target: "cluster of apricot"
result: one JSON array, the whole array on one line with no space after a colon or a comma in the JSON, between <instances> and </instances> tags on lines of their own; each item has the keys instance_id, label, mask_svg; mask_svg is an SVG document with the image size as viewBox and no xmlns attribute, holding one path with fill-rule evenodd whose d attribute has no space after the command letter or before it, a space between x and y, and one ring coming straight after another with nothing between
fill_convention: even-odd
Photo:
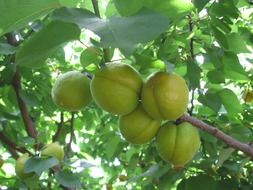
<instances>
[{"instance_id":1,"label":"cluster of apricot","mask_svg":"<svg viewBox=\"0 0 253 190\"><path fill-rule=\"evenodd\" d=\"M96 72L91 81L82 73L75 71L68 72L58 77L52 89L52 96L53 100L57 105L70 111L75 111L89 104L93 99L97 105L107 112L114 114L119 115L119 129L123 137L129 142L135 144L141 144L146 143L155 137L158 152L163 159L170 162L177 167L182 167L194 156L200 145L199 135L197 129L190 124L186 122L177 125L173 122L181 116L187 109L189 91L183 78L174 73L161 72L157 72L148 77L144 83L142 78L138 72L132 67L126 64L108 64Z\"/></svg>"}]
</instances>

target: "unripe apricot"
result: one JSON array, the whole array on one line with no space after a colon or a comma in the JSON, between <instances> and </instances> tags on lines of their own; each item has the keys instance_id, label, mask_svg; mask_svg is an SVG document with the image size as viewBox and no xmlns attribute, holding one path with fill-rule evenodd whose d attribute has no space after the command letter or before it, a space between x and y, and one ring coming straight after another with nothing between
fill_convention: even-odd
<instances>
[{"instance_id":1,"label":"unripe apricot","mask_svg":"<svg viewBox=\"0 0 253 190\"><path fill-rule=\"evenodd\" d=\"M34 173L25 173L24 169L26 161L30 158L28 154L26 153L25 153L16 160L15 169L16 175L20 177L20 179L24 180L32 176L33 176Z\"/></svg>"},{"instance_id":2,"label":"unripe apricot","mask_svg":"<svg viewBox=\"0 0 253 190\"><path fill-rule=\"evenodd\" d=\"M149 115L155 119L162 120L174 120L178 118L186 111L188 102L188 95L189 93L188 88L183 78L174 73L158 72L151 75L144 84L143 87L141 97L143 106L145 110Z\"/></svg>"},{"instance_id":3,"label":"unripe apricot","mask_svg":"<svg viewBox=\"0 0 253 190\"><path fill-rule=\"evenodd\" d=\"M142 85L142 78L134 68L128 65L124 64L107 64L106 66L98 71L93 78L91 82L91 90L92 96L97 105L106 111L115 114L122 115L127 114L133 111L137 106L139 101L139 97Z\"/></svg>"},{"instance_id":4,"label":"unripe apricot","mask_svg":"<svg viewBox=\"0 0 253 190\"><path fill-rule=\"evenodd\" d=\"M63 149L58 142L53 142L53 143L46 145L42 150L41 155L47 156L51 156L55 157L60 163L63 160L64 156L64 151Z\"/></svg>"},{"instance_id":5,"label":"unripe apricot","mask_svg":"<svg viewBox=\"0 0 253 190\"><path fill-rule=\"evenodd\" d=\"M90 81L85 75L78 71L70 71L68 72L63 74L58 77L55 82L53 86L51 94L52 94L52 98L55 104L69 111L76 111L84 107L90 103L92 99L91 97L90 88Z\"/></svg>"},{"instance_id":6,"label":"unripe apricot","mask_svg":"<svg viewBox=\"0 0 253 190\"><path fill-rule=\"evenodd\" d=\"M139 104L139 106L132 112L126 115L121 116L120 115L119 124L120 131L123 137L129 142L135 144L142 144L146 143L152 139L156 134L160 126L161 122L153 119L146 113L141 104Z\"/></svg>"},{"instance_id":7,"label":"unripe apricot","mask_svg":"<svg viewBox=\"0 0 253 190\"><path fill-rule=\"evenodd\" d=\"M161 127L156 137L156 141L157 149L161 157L166 161L168 161L173 164L176 168L182 167L193 158L193 157L198 150L200 146L200 140L198 130L189 123L185 122L182 123L177 126L176 125L169 122L168 122Z\"/></svg>"}]
</instances>

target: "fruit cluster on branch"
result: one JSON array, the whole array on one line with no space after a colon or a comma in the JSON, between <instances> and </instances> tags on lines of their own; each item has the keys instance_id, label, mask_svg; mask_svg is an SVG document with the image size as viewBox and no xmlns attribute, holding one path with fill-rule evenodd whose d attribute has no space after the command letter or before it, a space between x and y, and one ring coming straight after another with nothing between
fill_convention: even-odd
<instances>
[{"instance_id":1,"label":"fruit cluster on branch","mask_svg":"<svg viewBox=\"0 0 253 190\"><path fill-rule=\"evenodd\" d=\"M144 83L142 78L138 72L132 67L126 64L116 64L110 63L97 71L89 84L89 79L84 75L75 71L70 71L59 76L54 84L52 91L52 98L56 105L69 111L76 111L88 105L93 99L100 108L108 112L119 116L119 129L123 137L129 142L133 144L144 144L156 137L157 150L163 159L170 162L177 167L183 167L187 162L191 160L194 155L200 147L200 140L197 129L192 127L190 123L185 122L177 126L173 124L187 109L189 95L189 91L184 79L175 73L159 72L151 74Z\"/></svg>"}]
</instances>

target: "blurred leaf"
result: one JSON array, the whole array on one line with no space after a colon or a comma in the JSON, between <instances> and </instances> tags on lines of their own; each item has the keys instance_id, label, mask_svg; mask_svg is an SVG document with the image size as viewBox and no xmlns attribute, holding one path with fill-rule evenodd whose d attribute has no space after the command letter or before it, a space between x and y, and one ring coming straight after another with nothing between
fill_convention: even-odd
<instances>
[{"instance_id":1,"label":"blurred leaf","mask_svg":"<svg viewBox=\"0 0 253 190\"><path fill-rule=\"evenodd\" d=\"M187 64L187 77L188 77L190 82L190 86L194 89L199 87L200 85L200 77L201 77L200 75L202 70L201 69L196 62L192 61L188 61Z\"/></svg>"},{"instance_id":2,"label":"blurred leaf","mask_svg":"<svg viewBox=\"0 0 253 190\"><path fill-rule=\"evenodd\" d=\"M80 60L80 61L83 67L86 67L92 64L98 65L100 62L102 58L101 56L102 54L98 48L89 47L91 48L87 48L81 53Z\"/></svg>"},{"instance_id":3,"label":"blurred leaf","mask_svg":"<svg viewBox=\"0 0 253 190\"><path fill-rule=\"evenodd\" d=\"M236 149L230 148L226 148L222 149L219 153L218 161L217 163L217 167L221 167L224 162L225 161L226 161L235 150Z\"/></svg>"},{"instance_id":4,"label":"blurred leaf","mask_svg":"<svg viewBox=\"0 0 253 190\"><path fill-rule=\"evenodd\" d=\"M218 94L208 91L207 92L205 95L200 94L198 100L199 101L203 104L207 106L216 112L218 112L220 110L221 104L221 100L219 96L216 95Z\"/></svg>"},{"instance_id":5,"label":"blurred leaf","mask_svg":"<svg viewBox=\"0 0 253 190\"><path fill-rule=\"evenodd\" d=\"M57 0L22 0L22 3L18 0L0 0L0 36L8 32L20 29L21 28L28 24L28 22L31 22L40 17L47 14L54 9L60 6Z\"/></svg>"},{"instance_id":6,"label":"blurred leaf","mask_svg":"<svg viewBox=\"0 0 253 190\"><path fill-rule=\"evenodd\" d=\"M119 18L117 17L111 17L106 20L101 19L88 10L82 9L69 9L63 8L56 10L53 14L53 18L66 21L75 23L79 25L79 27L88 29L92 31L101 37L101 43L103 47L113 47L122 49L126 53L132 53L134 46L138 43L144 43L152 40L167 29L168 25L168 21L166 17L158 13L149 10L143 9L136 14L132 16Z\"/></svg>"},{"instance_id":7,"label":"blurred leaf","mask_svg":"<svg viewBox=\"0 0 253 190\"><path fill-rule=\"evenodd\" d=\"M39 177L42 173L42 172L52 167L57 165L59 163L57 159L53 157L47 158L42 158L34 157L36 158L31 158L25 163L25 167L24 170L26 173L35 172Z\"/></svg>"},{"instance_id":8,"label":"blurred leaf","mask_svg":"<svg viewBox=\"0 0 253 190\"><path fill-rule=\"evenodd\" d=\"M214 35L220 46L225 47L223 48L227 49L229 48L228 44L227 39L224 33L222 32L217 28L216 29L216 25L212 25L212 28L211 26Z\"/></svg>"},{"instance_id":9,"label":"blurred leaf","mask_svg":"<svg viewBox=\"0 0 253 190\"><path fill-rule=\"evenodd\" d=\"M239 114L242 110L242 108L240 102L237 97L234 93L234 92L228 89L225 89L221 90L218 94L221 99L222 103L223 104L225 108L228 113L228 114L233 115Z\"/></svg>"},{"instance_id":10,"label":"blurred leaf","mask_svg":"<svg viewBox=\"0 0 253 190\"><path fill-rule=\"evenodd\" d=\"M36 94L28 93L30 92L23 90L18 91L20 92L20 96L25 103L30 106L35 107L33 106L38 106L40 103L38 99L35 95Z\"/></svg>"},{"instance_id":11,"label":"blurred leaf","mask_svg":"<svg viewBox=\"0 0 253 190\"><path fill-rule=\"evenodd\" d=\"M0 43L0 54L7 55L15 53L16 49L16 48L8 44L2 43Z\"/></svg>"},{"instance_id":12,"label":"blurred leaf","mask_svg":"<svg viewBox=\"0 0 253 190\"><path fill-rule=\"evenodd\" d=\"M205 175L201 174L203 175L194 176L187 179L182 180L179 184L177 188L177 190L194 190L199 189L212 190L216 190L216 187L217 185L214 179L211 177L207 175Z\"/></svg>"},{"instance_id":13,"label":"blurred leaf","mask_svg":"<svg viewBox=\"0 0 253 190\"><path fill-rule=\"evenodd\" d=\"M119 146L120 141L118 137L116 136L112 138L111 138L109 142L106 144L105 151L106 155L108 159L112 159L113 158L115 153L117 149L118 144Z\"/></svg>"},{"instance_id":14,"label":"blurred leaf","mask_svg":"<svg viewBox=\"0 0 253 190\"><path fill-rule=\"evenodd\" d=\"M224 77L222 72L219 70L214 70L210 71L207 73L208 81L213 83L215 84L224 83L225 81L225 77Z\"/></svg>"},{"instance_id":15,"label":"blurred leaf","mask_svg":"<svg viewBox=\"0 0 253 190\"><path fill-rule=\"evenodd\" d=\"M211 7L210 8L210 14L213 15L214 15L218 17L226 16L227 17L237 18L239 14L239 12L234 3L234 1L228 0L223 0L221 1L220 1L213 3Z\"/></svg>"},{"instance_id":16,"label":"blurred leaf","mask_svg":"<svg viewBox=\"0 0 253 190\"><path fill-rule=\"evenodd\" d=\"M162 13L166 15L170 19L180 19L188 13L194 8L194 5L188 0L146 0L145 2L145 6L151 9Z\"/></svg>"},{"instance_id":17,"label":"blurred leaf","mask_svg":"<svg viewBox=\"0 0 253 190\"><path fill-rule=\"evenodd\" d=\"M46 59L53 53L61 46L65 43L72 40L78 40L80 35L80 29L74 24L67 23L60 21L52 21L46 26L37 33L34 34L30 39L25 42L23 46L18 50L16 58L17 65L22 66L33 68L37 68L43 66L43 63L45 63Z\"/></svg>"},{"instance_id":18,"label":"blurred leaf","mask_svg":"<svg viewBox=\"0 0 253 190\"><path fill-rule=\"evenodd\" d=\"M127 16L132 15L138 12L143 6L143 1L145 0L114 0L115 7L116 7L119 13L123 16Z\"/></svg>"},{"instance_id":19,"label":"blurred leaf","mask_svg":"<svg viewBox=\"0 0 253 190\"><path fill-rule=\"evenodd\" d=\"M232 51L237 54L238 53L247 53L251 52L247 49L246 44L246 42L243 36L239 33L231 33L226 36L227 38L228 43L229 47L229 50Z\"/></svg>"},{"instance_id":20,"label":"blurred leaf","mask_svg":"<svg viewBox=\"0 0 253 190\"><path fill-rule=\"evenodd\" d=\"M247 73L246 73L244 68L243 68L238 59L237 55L232 52L224 52L224 57L223 55L222 60L224 68L224 73L225 77L235 80L246 81L250 80L249 79Z\"/></svg>"},{"instance_id":21,"label":"blurred leaf","mask_svg":"<svg viewBox=\"0 0 253 190\"><path fill-rule=\"evenodd\" d=\"M210 0L193 0L193 2L195 6L198 10L200 12Z\"/></svg>"},{"instance_id":22,"label":"blurred leaf","mask_svg":"<svg viewBox=\"0 0 253 190\"><path fill-rule=\"evenodd\" d=\"M158 166L160 165L152 165L147 169L149 170L147 170L143 173L137 176L133 177L128 180L130 182L134 182L141 178L145 177L149 177L154 175L155 174L156 174L160 167Z\"/></svg>"},{"instance_id":23,"label":"blurred leaf","mask_svg":"<svg viewBox=\"0 0 253 190\"><path fill-rule=\"evenodd\" d=\"M56 172L55 177L58 183L64 186L65 187L76 188L80 188L81 186L80 178L77 174L73 174L72 172L65 170L64 171L60 171Z\"/></svg>"}]
</instances>

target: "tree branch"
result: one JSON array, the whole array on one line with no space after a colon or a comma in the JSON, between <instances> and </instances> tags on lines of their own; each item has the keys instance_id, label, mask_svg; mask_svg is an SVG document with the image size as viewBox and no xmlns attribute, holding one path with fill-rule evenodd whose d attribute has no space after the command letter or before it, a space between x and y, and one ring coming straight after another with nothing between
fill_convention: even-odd
<instances>
[{"instance_id":1,"label":"tree branch","mask_svg":"<svg viewBox=\"0 0 253 190\"><path fill-rule=\"evenodd\" d=\"M188 115L184 115L179 118L179 120L180 122L185 121L190 123L194 126L205 131L206 132L212 135L218 139L224 142L228 146L241 151L252 158L253 158L253 147L250 145L246 143L243 143L237 140L226 134L220 130L198 119L192 117Z\"/></svg>"},{"instance_id":2,"label":"tree branch","mask_svg":"<svg viewBox=\"0 0 253 190\"><path fill-rule=\"evenodd\" d=\"M20 76L18 72L17 70L13 78L12 85L16 94L18 104L22 117L27 133L30 137L35 138L37 137L37 131L35 130L33 122L30 116L26 106L24 102L21 98L19 92L19 91L21 87L20 80ZM14 35L15 34L10 33L6 35L8 43L11 45L16 46L18 45L18 43ZM13 56L12 60L14 64L15 62L15 56Z\"/></svg>"},{"instance_id":3,"label":"tree branch","mask_svg":"<svg viewBox=\"0 0 253 190\"><path fill-rule=\"evenodd\" d=\"M66 150L66 158L68 159L70 157L71 151L71 144L74 138L74 119L75 113L73 112L71 112L70 128L70 139L67 145Z\"/></svg>"},{"instance_id":4,"label":"tree branch","mask_svg":"<svg viewBox=\"0 0 253 190\"><path fill-rule=\"evenodd\" d=\"M9 148L9 150L12 155L15 159L19 156L18 155L16 152L17 151L23 153L27 153L31 155L32 155L32 153L24 147L20 147L18 146L7 137L1 132L0 133L0 141L2 141L2 143L6 144Z\"/></svg>"}]
</instances>

